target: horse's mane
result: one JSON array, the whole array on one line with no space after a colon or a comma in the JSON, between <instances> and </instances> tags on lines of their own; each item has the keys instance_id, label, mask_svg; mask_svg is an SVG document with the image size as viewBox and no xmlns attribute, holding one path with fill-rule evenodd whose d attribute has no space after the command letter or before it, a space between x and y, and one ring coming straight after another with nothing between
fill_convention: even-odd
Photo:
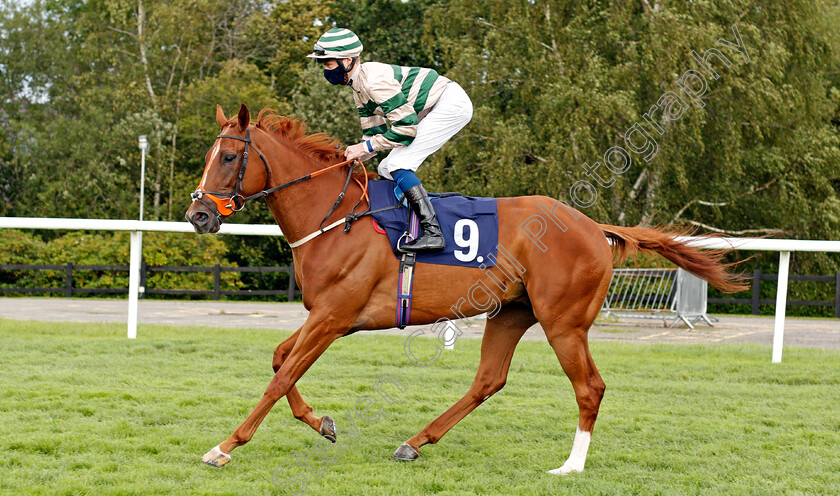
<instances>
[{"instance_id":1,"label":"horse's mane","mask_svg":"<svg viewBox=\"0 0 840 496\"><path fill-rule=\"evenodd\" d=\"M308 128L306 123L300 120L285 116L277 115L273 109L264 108L258 115L256 127L263 130L276 137L288 140L299 150L305 154L323 161L334 161L337 157L341 156L340 143L325 133L316 133L308 134Z\"/></svg>"}]
</instances>

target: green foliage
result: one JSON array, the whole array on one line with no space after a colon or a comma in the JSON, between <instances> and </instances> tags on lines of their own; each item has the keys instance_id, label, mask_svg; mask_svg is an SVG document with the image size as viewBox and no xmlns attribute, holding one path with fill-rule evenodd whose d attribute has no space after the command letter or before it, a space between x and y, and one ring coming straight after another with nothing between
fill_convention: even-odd
<instances>
[{"instance_id":1,"label":"green foliage","mask_svg":"<svg viewBox=\"0 0 840 496\"><path fill-rule=\"evenodd\" d=\"M228 260L226 256L228 249L223 240L217 237L194 234L162 233L145 233L143 238L144 248L144 260L148 265L212 266L218 263L227 266L236 266L237 264ZM211 273L186 273L164 272L151 274L147 280L147 287L158 289L195 289L206 290L212 288L213 282ZM241 288L240 273L222 273L221 282L221 291ZM129 243L123 243L127 247Z\"/></svg>"},{"instance_id":2,"label":"green foliage","mask_svg":"<svg viewBox=\"0 0 840 496\"><path fill-rule=\"evenodd\" d=\"M0 229L0 244L3 248L0 258L0 264L37 264L37 261L43 260L46 249L46 243L38 237L22 231L9 229ZM0 271L0 287L37 287L44 277L43 272L39 271L19 270L21 271Z\"/></svg>"},{"instance_id":3,"label":"green foliage","mask_svg":"<svg viewBox=\"0 0 840 496\"><path fill-rule=\"evenodd\" d=\"M34 235L19 230L3 229L0 233L0 244L7 248L0 257L0 264L62 265L69 263L76 265L118 265L127 266L129 262L129 234L122 232L103 234L73 231L47 242ZM193 234L165 233L152 232L143 234L144 260L148 265L169 266L211 266L218 263L228 266L235 265L225 258L227 247L220 238ZM65 272L63 268L58 270L38 270L4 271L0 276L0 287L54 288L65 288ZM157 289L193 289L206 290L213 287L212 273L199 273L151 272L147 280L147 287ZM89 270L74 270L74 287L83 288L125 289L128 285L127 271ZM222 277L222 290L232 290L242 286L238 273L224 273Z\"/></svg>"},{"instance_id":4,"label":"green foliage","mask_svg":"<svg viewBox=\"0 0 840 496\"><path fill-rule=\"evenodd\" d=\"M304 56L310 53L315 42L325 30L323 24L330 15L332 1L306 0L271 1L270 13L266 16L254 16L254 36L259 40L258 45L267 53L267 63L262 66L270 74L276 83L273 87L277 94L286 96L300 86L304 71L314 62Z\"/></svg>"},{"instance_id":5,"label":"green foliage","mask_svg":"<svg viewBox=\"0 0 840 496\"><path fill-rule=\"evenodd\" d=\"M351 29L358 35L364 44L363 61L371 60L402 65L441 68L432 51L421 43L426 23L421 21L429 10L447 4L438 0L333 0L333 7L330 17L334 25Z\"/></svg>"}]
</instances>

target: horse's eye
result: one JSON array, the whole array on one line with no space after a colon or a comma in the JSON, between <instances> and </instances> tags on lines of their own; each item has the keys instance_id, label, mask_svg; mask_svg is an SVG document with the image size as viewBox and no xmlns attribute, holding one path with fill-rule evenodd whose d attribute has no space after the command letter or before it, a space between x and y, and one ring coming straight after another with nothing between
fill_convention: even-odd
<instances>
[{"instance_id":1,"label":"horse's eye","mask_svg":"<svg viewBox=\"0 0 840 496\"><path fill-rule=\"evenodd\" d=\"M223 157L223 161L226 163L230 163L234 161L236 159L236 155L234 154L225 154Z\"/></svg>"}]
</instances>

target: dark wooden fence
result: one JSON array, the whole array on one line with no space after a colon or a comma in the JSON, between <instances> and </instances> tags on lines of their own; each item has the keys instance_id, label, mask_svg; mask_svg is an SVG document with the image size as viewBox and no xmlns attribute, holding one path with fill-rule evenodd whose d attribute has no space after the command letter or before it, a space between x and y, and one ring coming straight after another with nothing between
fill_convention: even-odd
<instances>
[{"instance_id":1,"label":"dark wooden fence","mask_svg":"<svg viewBox=\"0 0 840 496\"><path fill-rule=\"evenodd\" d=\"M760 270L756 269L753 273L752 280L752 294L751 298L708 298L708 303L735 304L749 304L753 315L759 315L759 305L764 304L775 305L775 299L760 299L761 281L778 281L778 274L762 274ZM833 275L820 276L808 275L789 275L789 281L834 282L835 288L835 297L833 301L793 300L788 300L786 305L801 306L834 307L834 318L840 318L840 271Z\"/></svg>"},{"instance_id":2,"label":"dark wooden fence","mask_svg":"<svg viewBox=\"0 0 840 496\"><path fill-rule=\"evenodd\" d=\"M285 296L287 301L293 301L302 294L295 285L294 266L272 267L222 267L219 263L212 267L200 266L187 267L183 266L153 266L142 262L141 267L141 275L140 286L144 288L144 295L176 295L209 296L216 300L224 296ZM84 288L74 287L74 271L99 271L128 272L129 265L78 265L68 263L63 265L40 265L0 264L0 271L42 270L65 271L65 283L63 287L43 288L0 288L0 294L17 293L63 293L66 298L81 294L128 294L128 288ZM287 288L275 290L261 290L249 289L221 290L221 276L223 272L256 273L287 273L289 281ZM213 274L213 289L203 290L171 289L157 289L147 287L147 275L156 272L201 272Z\"/></svg>"}]
</instances>

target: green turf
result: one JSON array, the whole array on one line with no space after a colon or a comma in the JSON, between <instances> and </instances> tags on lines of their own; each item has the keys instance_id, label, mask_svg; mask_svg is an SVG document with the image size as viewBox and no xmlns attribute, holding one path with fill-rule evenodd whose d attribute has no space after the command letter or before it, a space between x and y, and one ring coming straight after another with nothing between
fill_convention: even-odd
<instances>
[{"instance_id":1,"label":"green turf","mask_svg":"<svg viewBox=\"0 0 840 496\"><path fill-rule=\"evenodd\" d=\"M323 470L319 476L308 476L308 495L615 494L837 494L840 484L840 352L787 347L782 364L770 364L768 348L755 346L592 344L593 353L608 386L584 473L560 478L544 473L561 465L569 453L578 415L571 388L546 342L522 342L516 352L506 388L476 410L435 445L426 446L415 463L394 462L392 451L456 401L469 388L478 360L479 341L464 339L428 369L414 366L403 356L403 337L358 335L338 341L299 383L300 391L319 414L330 414L346 429L345 415L384 373L392 374L406 386L404 393L390 388L396 403L382 407L379 421L365 422L354 416L359 439L343 436L341 457L329 465L311 456L311 470ZM246 417L268 384L272 349L288 332L140 326L138 340L126 340L124 325L60 324L0 320L0 494L294 494L298 486L280 489L272 485L272 472L311 452L320 436L293 418L283 399L247 445L233 452L233 462L221 470L200 464L200 456L225 438ZM285 476L304 470L292 467Z\"/></svg>"}]
</instances>

